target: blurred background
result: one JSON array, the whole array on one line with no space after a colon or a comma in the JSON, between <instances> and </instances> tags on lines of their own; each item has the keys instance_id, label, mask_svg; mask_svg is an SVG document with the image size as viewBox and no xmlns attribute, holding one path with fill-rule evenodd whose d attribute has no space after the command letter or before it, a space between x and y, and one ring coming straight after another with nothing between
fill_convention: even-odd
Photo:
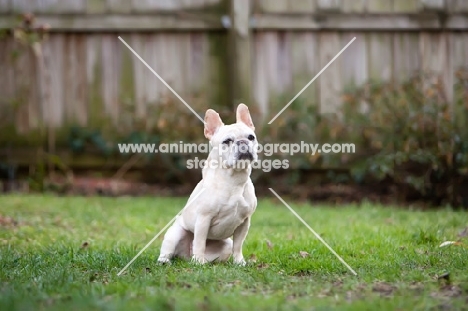
<instances>
[{"instance_id":1,"label":"blurred background","mask_svg":"<svg viewBox=\"0 0 468 311\"><path fill-rule=\"evenodd\" d=\"M117 143L205 143L202 123L118 40L119 35L202 117L207 108L217 109L225 123L233 122L235 108L241 101L249 105L260 142L356 143L356 154L274 155L270 159L289 159L290 168L265 172L257 170L252 173L258 194L267 194L267 186L299 199L337 203L365 200L384 202L418 202L429 205L468 206L468 132L466 125L468 106L468 0L298 0L293 1L235 0L0 0L0 175L2 191L50 191L67 194L102 195L187 195L201 176L200 171L186 169L186 161L195 157L205 158L207 154L119 154ZM266 124L354 37L354 42L272 125Z\"/></svg>"}]
</instances>

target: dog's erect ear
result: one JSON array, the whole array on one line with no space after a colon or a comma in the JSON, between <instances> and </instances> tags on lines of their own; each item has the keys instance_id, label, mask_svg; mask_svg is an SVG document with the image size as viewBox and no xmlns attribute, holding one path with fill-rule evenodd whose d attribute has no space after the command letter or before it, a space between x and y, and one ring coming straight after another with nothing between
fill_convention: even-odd
<instances>
[{"instance_id":1,"label":"dog's erect ear","mask_svg":"<svg viewBox=\"0 0 468 311\"><path fill-rule=\"evenodd\" d=\"M218 113L212 109L208 109L206 112L204 120L205 121L204 134L206 138L210 140L212 137L220 127L224 125Z\"/></svg>"},{"instance_id":2,"label":"dog's erect ear","mask_svg":"<svg viewBox=\"0 0 468 311\"><path fill-rule=\"evenodd\" d=\"M255 128L252 120L250 114L248 107L244 104L242 103L237 107L236 118L236 122L239 123L243 123L253 130L255 130Z\"/></svg>"}]
</instances>

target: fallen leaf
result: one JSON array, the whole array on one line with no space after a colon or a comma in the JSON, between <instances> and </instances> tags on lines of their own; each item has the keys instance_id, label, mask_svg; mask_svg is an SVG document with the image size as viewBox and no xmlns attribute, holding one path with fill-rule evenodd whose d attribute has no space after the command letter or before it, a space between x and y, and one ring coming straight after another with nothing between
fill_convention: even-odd
<instances>
[{"instance_id":1,"label":"fallen leaf","mask_svg":"<svg viewBox=\"0 0 468 311\"><path fill-rule=\"evenodd\" d=\"M439 247L443 247L451 245L461 245L461 243L456 241L447 241L443 242L443 243L439 245Z\"/></svg>"},{"instance_id":2,"label":"fallen leaf","mask_svg":"<svg viewBox=\"0 0 468 311\"><path fill-rule=\"evenodd\" d=\"M309 255L309 253L305 251L300 251L299 253L302 258L308 257Z\"/></svg>"},{"instance_id":3,"label":"fallen leaf","mask_svg":"<svg viewBox=\"0 0 468 311\"><path fill-rule=\"evenodd\" d=\"M273 247L273 245L271 241L267 240L266 241L267 247L270 249L274 248Z\"/></svg>"}]
</instances>

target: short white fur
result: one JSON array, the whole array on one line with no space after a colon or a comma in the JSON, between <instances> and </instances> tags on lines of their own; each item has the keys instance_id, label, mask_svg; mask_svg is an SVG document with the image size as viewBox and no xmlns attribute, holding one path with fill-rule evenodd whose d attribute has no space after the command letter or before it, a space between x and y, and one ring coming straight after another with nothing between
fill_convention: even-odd
<instances>
[{"instance_id":1,"label":"short white fur","mask_svg":"<svg viewBox=\"0 0 468 311\"><path fill-rule=\"evenodd\" d=\"M247 159L247 163L254 161L258 158L254 147L257 142L254 131L255 129L247 105L241 104L237 107L236 124L224 125L218 113L211 109L206 112L204 133L214 147L208 156L207 163L212 160L221 161L223 165L212 166L208 165L203 168L202 179L194 189L188 201L190 205L186 207L164 236L158 263L168 263L175 256L186 259L190 258L194 261L201 264L214 261L227 261L232 255L234 263L242 265L246 264L242 251L242 247L249 230L251 217L256 208L257 201L253 184L250 177L251 171L251 166L236 166L236 162ZM232 146L244 146L243 151Z\"/></svg>"}]
</instances>

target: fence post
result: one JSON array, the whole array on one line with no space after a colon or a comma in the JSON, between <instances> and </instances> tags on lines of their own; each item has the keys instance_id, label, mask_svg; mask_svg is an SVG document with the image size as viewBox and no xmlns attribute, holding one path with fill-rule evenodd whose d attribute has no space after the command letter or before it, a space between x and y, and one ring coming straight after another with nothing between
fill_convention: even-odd
<instances>
[{"instance_id":1,"label":"fence post","mask_svg":"<svg viewBox=\"0 0 468 311\"><path fill-rule=\"evenodd\" d=\"M231 73L231 104L235 106L240 103L243 102L248 105L252 105L252 86L251 67L250 32L250 28L249 24L250 14L250 0L231 0L230 11L230 15L232 24L230 28L230 34L231 50L229 54L230 59Z\"/></svg>"}]
</instances>

